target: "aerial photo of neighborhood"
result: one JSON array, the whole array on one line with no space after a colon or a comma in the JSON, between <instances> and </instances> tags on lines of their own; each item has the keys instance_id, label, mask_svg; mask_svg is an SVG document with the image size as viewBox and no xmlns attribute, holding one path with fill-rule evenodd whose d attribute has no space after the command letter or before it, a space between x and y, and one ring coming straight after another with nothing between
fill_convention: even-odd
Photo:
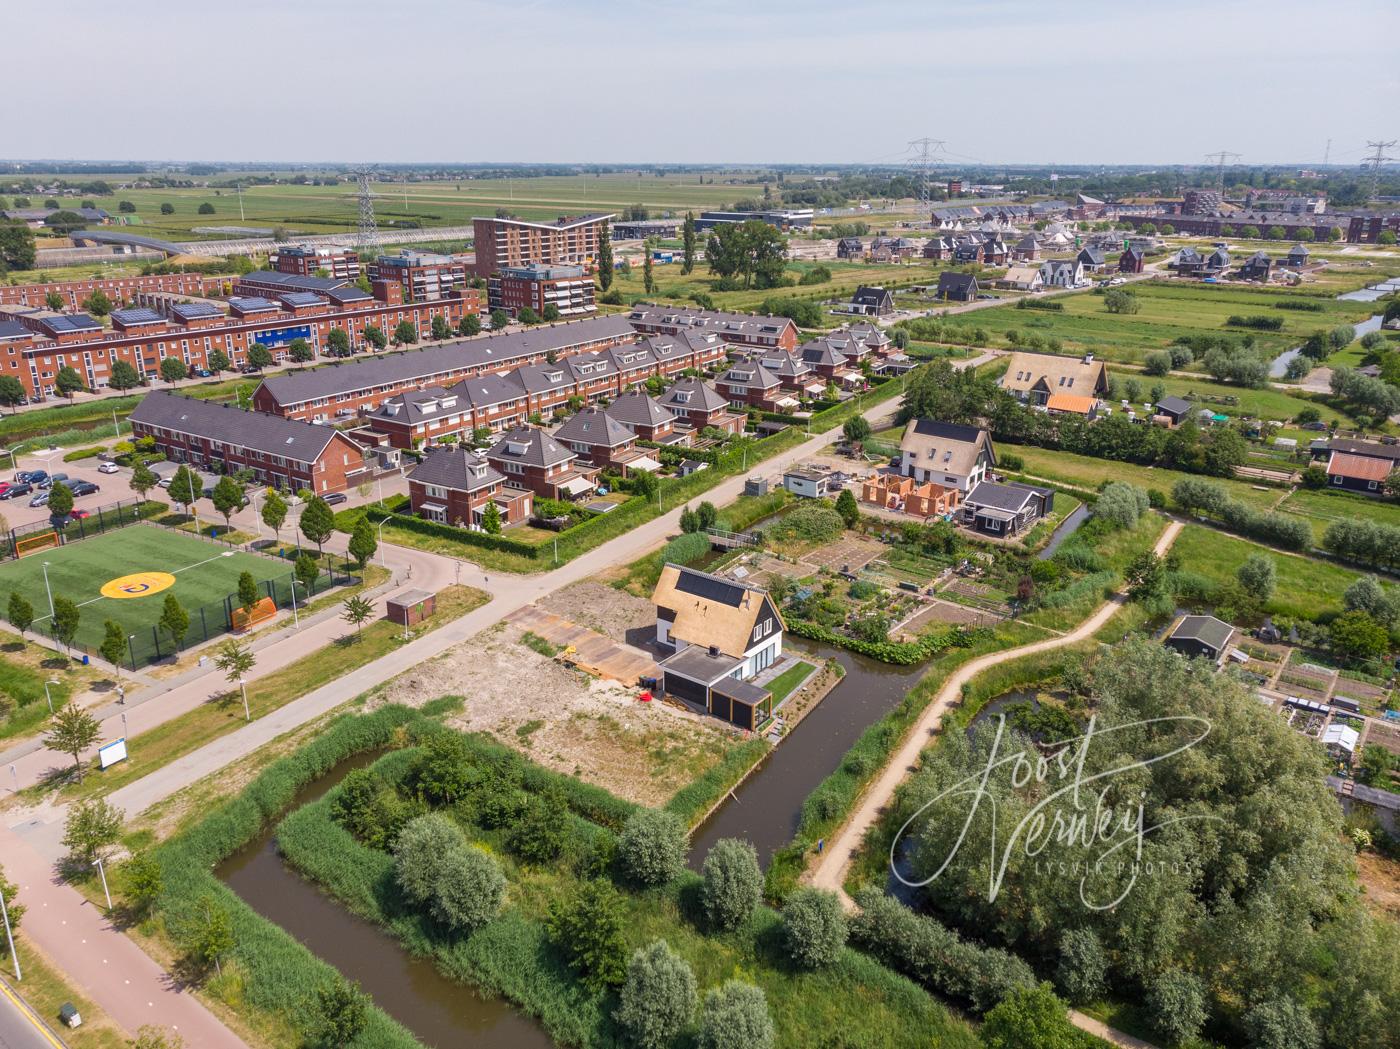
<instances>
[{"instance_id":1,"label":"aerial photo of neighborhood","mask_svg":"<svg viewBox=\"0 0 1400 1049\"><path fill-rule=\"evenodd\" d=\"M1391 0L1189 0L1177 6L908 3L699 5L306 4L229 14L144 0L124 9L59 0L53 45L6 48L14 105L0 158L0 1049L1400 1049L1400 8Z\"/></svg>"}]
</instances>

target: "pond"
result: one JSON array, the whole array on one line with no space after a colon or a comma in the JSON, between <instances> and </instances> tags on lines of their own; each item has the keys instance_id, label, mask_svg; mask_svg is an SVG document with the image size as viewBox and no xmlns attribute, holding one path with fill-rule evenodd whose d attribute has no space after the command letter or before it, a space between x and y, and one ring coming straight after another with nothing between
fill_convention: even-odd
<instances>
[{"instance_id":1,"label":"pond","mask_svg":"<svg viewBox=\"0 0 1400 1049\"><path fill-rule=\"evenodd\" d=\"M1336 296L1338 300L1373 302L1393 292L1400 291L1400 280L1392 280L1366 288ZM1281 354L1272 361L1269 371L1270 378L1277 379L1286 377L1288 364L1301 353L1301 347L1296 347ZM1371 332L1380 330L1384 315L1378 313L1354 325L1356 337L1359 338Z\"/></svg>"},{"instance_id":2,"label":"pond","mask_svg":"<svg viewBox=\"0 0 1400 1049\"><path fill-rule=\"evenodd\" d=\"M470 1045L498 1049L550 1049L554 1044L542 1028L501 1000L483 998L470 987L445 978L429 960L411 957L391 935L357 916L285 865L278 851L272 828L217 866L215 874L259 914L278 925L347 978L357 981L378 1006L412 1032L423 1045L444 1049ZM367 766L381 755L377 752L353 757L302 790L293 801L292 809L321 798L355 768Z\"/></svg>"}]
</instances>

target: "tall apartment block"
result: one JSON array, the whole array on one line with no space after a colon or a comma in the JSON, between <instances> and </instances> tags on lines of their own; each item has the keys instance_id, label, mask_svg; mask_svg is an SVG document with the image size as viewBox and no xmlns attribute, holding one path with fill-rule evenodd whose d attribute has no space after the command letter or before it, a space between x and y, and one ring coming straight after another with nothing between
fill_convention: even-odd
<instances>
[{"instance_id":1,"label":"tall apartment block","mask_svg":"<svg viewBox=\"0 0 1400 1049\"><path fill-rule=\"evenodd\" d=\"M353 281L359 278L361 270L358 254L354 250L322 248L296 245L281 245L269 256L269 265L274 271L302 276L317 276L323 274L332 278Z\"/></svg>"},{"instance_id":2,"label":"tall apartment block","mask_svg":"<svg viewBox=\"0 0 1400 1049\"><path fill-rule=\"evenodd\" d=\"M467 264L457 257L403 249L398 255L380 255L369 266L369 275L372 283L382 283L401 286L403 302L414 303L434 301L448 296L456 289L465 286L469 278Z\"/></svg>"},{"instance_id":3,"label":"tall apartment block","mask_svg":"<svg viewBox=\"0 0 1400 1049\"><path fill-rule=\"evenodd\" d=\"M602 232L614 214L592 214L576 217L562 217L552 222L502 218L474 218L475 274L485 277L505 269L533 265L579 265L590 273L594 266Z\"/></svg>"},{"instance_id":4,"label":"tall apartment block","mask_svg":"<svg viewBox=\"0 0 1400 1049\"><path fill-rule=\"evenodd\" d=\"M579 265L563 266L531 266L503 268L488 278L488 296L490 309L501 308L516 316L522 308L529 307L542 317L548 305L556 306L561 318L581 316L595 311L593 279Z\"/></svg>"}]
</instances>

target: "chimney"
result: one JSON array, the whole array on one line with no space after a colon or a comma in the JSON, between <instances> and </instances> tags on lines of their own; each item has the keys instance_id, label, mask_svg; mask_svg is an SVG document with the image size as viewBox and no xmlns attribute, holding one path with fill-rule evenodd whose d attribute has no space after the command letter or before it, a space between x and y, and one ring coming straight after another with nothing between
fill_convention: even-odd
<instances>
[{"instance_id":1,"label":"chimney","mask_svg":"<svg viewBox=\"0 0 1400 1049\"><path fill-rule=\"evenodd\" d=\"M719 649L717 645L711 644L708 648L709 655L712 657L716 657L720 655Z\"/></svg>"},{"instance_id":2,"label":"chimney","mask_svg":"<svg viewBox=\"0 0 1400 1049\"><path fill-rule=\"evenodd\" d=\"M1083 359L1083 363L1088 364L1092 364L1094 360L1094 356L1093 352L1085 352Z\"/></svg>"}]
</instances>

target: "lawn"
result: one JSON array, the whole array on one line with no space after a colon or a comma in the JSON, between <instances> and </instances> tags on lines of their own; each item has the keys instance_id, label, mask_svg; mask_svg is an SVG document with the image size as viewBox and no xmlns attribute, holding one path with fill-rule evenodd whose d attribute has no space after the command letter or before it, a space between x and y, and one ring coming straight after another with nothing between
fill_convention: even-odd
<instances>
[{"instance_id":1,"label":"lawn","mask_svg":"<svg viewBox=\"0 0 1400 1049\"><path fill-rule=\"evenodd\" d=\"M1220 383L1192 376L1172 375L1164 377L1149 376L1139 371L1110 369L1110 375L1124 381L1134 377L1139 383L1145 399L1154 385L1161 384L1168 395L1180 396L1204 407L1211 407L1233 418L1250 417L1265 420L1291 421L1306 407L1315 408L1326 423L1348 427L1355 425L1350 417L1320 401L1271 387L1256 389Z\"/></svg>"},{"instance_id":2,"label":"lawn","mask_svg":"<svg viewBox=\"0 0 1400 1049\"><path fill-rule=\"evenodd\" d=\"M814 671L815 667L804 661L799 661L766 684L772 694L774 708L780 703L803 681Z\"/></svg>"},{"instance_id":3,"label":"lawn","mask_svg":"<svg viewBox=\"0 0 1400 1049\"><path fill-rule=\"evenodd\" d=\"M1170 469L1142 466L1036 447L1006 444L1002 447L1021 457L1024 463L1024 473L1032 477L1095 490L1105 481L1126 481L1147 489L1155 488L1169 496L1173 484L1184 478L1198 476ZM1248 503L1258 509L1269 509L1283 493L1279 490L1261 488L1239 481L1220 478L1209 478L1210 482L1223 486L1232 497Z\"/></svg>"},{"instance_id":4,"label":"lawn","mask_svg":"<svg viewBox=\"0 0 1400 1049\"><path fill-rule=\"evenodd\" d=\"M1279 509L1308 518L1319 543L1327 527L1334 521L1353 518L1361 518L1400 528L1400 505L1393 501L1370 498L1363 495L1322 489L1318 490L1297 489L1285 498Z\"/></svg>"},{"instance_id":5,"label":"lawn","mask_svg":"<svg viewBox=\"0 0 1400 1049\"><path fill-rule=\"evenodd\" d=\"M1063 311L1019 310L1009 305L977 311L968 322L1002 337L1008 330L1060 339L1066 353L1091 351L1104 360L1140 362L1152 351L1168 347L1181 335L1245 335L1247 330L1226 327L1226 319L1233 314L1262 314L1285 319L1282 332L1254 332L1257 346L1274 355L1299 344L1313 331L1363 319L1375 312L1371 304L1314 297L1323 307L1322 313L1273 310L1274 303L1299 293L1153 281L1135 284L1132 289L1140 305L1139 313L1129 315L1108 314L1102 296L1090 293L1056 297L1055 301L1063 305Z\"/></svg>"},{"instance_id":6,"label":"lawn","mask_svg":"<svg viewBox=\"0 0 1400 1049\"><path fill-rule=\"evenodd\" d=\"M56 596L65 596L78 603L81 615L76 642L95 648L102 642L104 620L113 619L129 633L151 630L160 616L165 594L173 594L192 617L190 638L200 633L199 609L207 609L211 632L223 629L223 601L237 590L238 575L247 570L259 581L289 578L291 567L288 562L236 551L180 532L139 523L111 532L28 555L0 566L0 593L21 592L35 609L35 629L48 629L49 605L44 568L47 564L48 589ZM148 596L127 599L103 597L101 586L119 577L142 572L165 572L175 576L174 584Z\"/></svg>"}]
</instances>

